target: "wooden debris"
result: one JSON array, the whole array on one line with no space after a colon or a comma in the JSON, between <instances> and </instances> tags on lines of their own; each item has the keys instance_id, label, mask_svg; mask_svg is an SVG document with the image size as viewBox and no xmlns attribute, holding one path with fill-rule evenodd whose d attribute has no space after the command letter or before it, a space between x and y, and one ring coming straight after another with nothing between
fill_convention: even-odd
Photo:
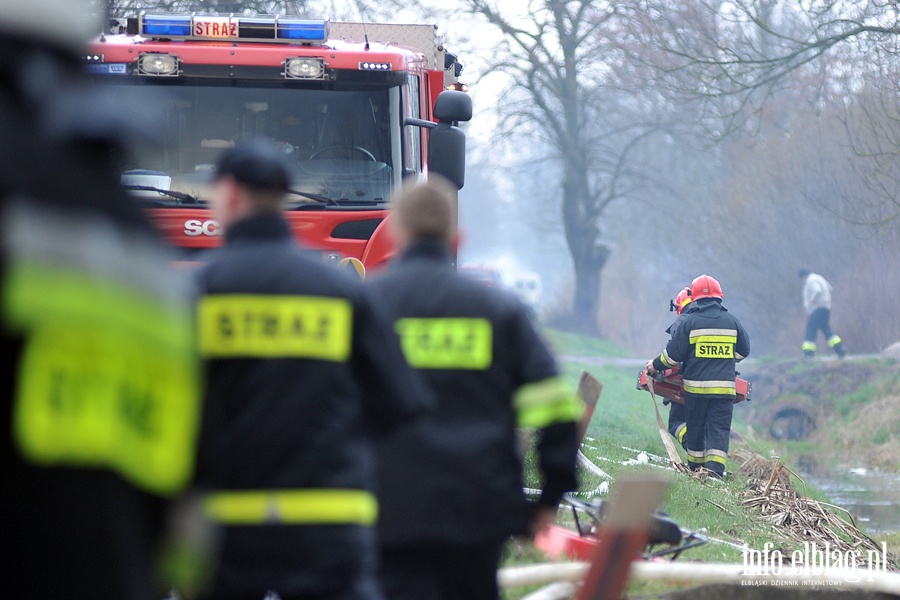
<instances>
[{"instance_id":1,"label":"wooden debris","mask_svg":"<svg viewBox=\"0 0 900 600\"><path fill-rule=\"evenodd\" d=\"M859 530L848 513L844 511L846 518L839 516L832 510L838 507L802 496L795 490L790 473L802 482L801 478L791 471L777 459L771 460L746 449L733 451L732 455L740 464L739 471L747 476L749 481L748 489L743 493L742 505L757 510L762 518L776 527L785 537L798 543L813 542L822 545L829 543L831 548L845 553L851 550L881 552L877 543Z\"/></svg>"}]
</instances>

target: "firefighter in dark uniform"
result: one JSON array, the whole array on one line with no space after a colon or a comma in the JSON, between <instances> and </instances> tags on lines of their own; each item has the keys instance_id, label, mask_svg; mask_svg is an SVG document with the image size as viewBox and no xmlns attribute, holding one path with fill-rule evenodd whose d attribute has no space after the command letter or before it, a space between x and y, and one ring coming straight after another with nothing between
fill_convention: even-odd
<instances>
[{"instance_id":1,"label":"firefighter in dark uniform","mask_svg":"<svg viewBox=\"0 0 900 600\"><path fill-rule=\"evenodd\" d=\"M683 446L687 426L686 422L684 406L683 404L666 399L663 404L669 404L668 430L673 437ZM666 333L670 334L670 339L686 316L684 312L685 308L691 303L690 288L684 288L677 295L672 304L677 316L674 322L666 329Z\"/></svg>"},{"instance_id":2,"label":"firefighter in dark uniform","mask_svg":"<svg viewBox=\"0 0 900 600\"><path fill-rule=\"evenodd\" d=\"M188 279L168 270L169 254L134 201L123 192L109 160L111 150L122 147L119 138L124 117L98 110L100 97L86 87L79 57L90 33L101 29L86 0L46 0L38 2L0 1L0 179L0 311L3 361L0 439L3 480L0 532L3 596L11 598L42 598L144 600L162 597L155 589L154 556L163 531L168 498L183 489L192 476L200 397L198 364L194 357Z\"/></svg>"},{"instance_id":3,"label":"firefighter in dark uniform","mask_svg":"<svg viewBox=\"0 0 900 600\"><path fill-rule=\"evenodd\" d=\"M406 363L388 322L364 294L361 284L297 245L282 212L290 175L275 144L257 141L224 151L214 171L213 212L225 231L224 245L197 274L201 293L198 306L199 347L206 366L207 391L197 470L205 514L221 526L224 541L210 598L259 600L270 589L283 599L362 600L382 598L377 586L375 530L378 509L374 488L373 438L423 413L432 394Z\"/></svg>"},{"instance_id":4,"label":"firefighter in dark uniform","mask_svg":"<svg viewBox=\"0 0 900 600\"><path fill-rule=\"evenodd\" d=\"M690 290L692 302L683 322L678 326L661 355L647 363L647 370L650 375L680 364L684 387L686 428L684 439L689 465L694 471L703 467L719 478L724 475L729 443L735 393L736 363L750 354L749 337L740 322L721 305L723 294L719 281L705 274L693 280Z\"/></svg>"},{"instance_id":5,"label":"firefighter in dark uniform","mask_svg":"<svg viewBox=\"0 0 900 600\"><path fill-rule=\"evenodd\" d=\"M427 418L389 438L379 449L379 496L381 503L382 580L388 599L495 600L498 595L496 573L502 547L509 536L534 533L552 518L562 494L576 487L575 464L577 451L576 424L584 406L562 383L553 358L536 331L527 309L513 294L488 287L457 274L449 256L457 218L449 191L431 182L408 188L395 197L391 223L401 254L386 274L367 283L389 306L408 362L425 376L438 398L438 409ZM540 499L530 505L523 495L522 461L517 451L517 426L538 429L537 451L545 481Z\"/></svg>"}]
</instances>

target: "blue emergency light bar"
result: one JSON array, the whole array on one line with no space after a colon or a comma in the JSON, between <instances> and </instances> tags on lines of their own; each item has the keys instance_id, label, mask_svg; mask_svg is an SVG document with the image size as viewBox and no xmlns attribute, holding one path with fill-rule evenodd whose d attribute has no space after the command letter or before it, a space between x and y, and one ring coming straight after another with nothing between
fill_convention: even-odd
<instances>
[{"instance_id":1,"label":"blue emergency light bar","mask_svg":"<svg viewBox=\"0 0 900 600\"><path fill-rule=\"evenodd\" d=\"M328 34L328 24L324 21L310 21L296 20L294 21L280 21L276 23L276 30L278 39L294 40L306 42L323 42L327 40Z\"/></svg>"},{"instance_id":2,"label":"blue emergency light bar","mask_svg":"<svg viewBox=\"0 0 900 600\"><path fill-rule=\"evenodd\" d=\"M240 17L211 15L175 16L154 16L141 14L138 29L140 35L148 37L186 40L259 41L282 43L321 44L328 40L330 23L326 20L308 20L277 17Z\"/></svg>"},{"instance_id":3,"label":"blue emergency light bar","mask_svg":"<svg viewBox=\"0 0 900 600\"><path fill-rule=\"evenodd\" d=\"M140 29L141 34L150 37L183 37L190 36L192 31L192 17L142 17Z\"/></svg>"}]
</instances>

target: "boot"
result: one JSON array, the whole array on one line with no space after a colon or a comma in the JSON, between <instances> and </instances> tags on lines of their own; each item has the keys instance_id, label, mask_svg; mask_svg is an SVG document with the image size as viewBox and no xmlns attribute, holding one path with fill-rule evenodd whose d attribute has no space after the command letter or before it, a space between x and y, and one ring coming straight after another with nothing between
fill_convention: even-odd
<instances>
[{"instance_id":1,"label":"boot","mask_svg":"<svg viewBox=\"0 0 900 600\"><path fill-rule=\"evenodd\" d=\"M829 346L835 351L839 358L843 359L846 353L842 340L839 336L835 334L829 340Z\"/></svg>"}]
</instances>

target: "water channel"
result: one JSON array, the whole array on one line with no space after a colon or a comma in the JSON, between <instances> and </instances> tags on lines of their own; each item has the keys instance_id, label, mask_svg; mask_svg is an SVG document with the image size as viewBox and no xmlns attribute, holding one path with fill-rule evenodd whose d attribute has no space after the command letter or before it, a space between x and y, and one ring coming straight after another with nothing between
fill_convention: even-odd
<instances>
[{"instance_id":1,"label":"water channel","mask_svg":"<svg viewBox=\"0 0 900 600\"><path fill-rule=\"evenodd\" d=\"M828 498L830 502L848 511L859 529L878 541L878 534L900 532L900 474L858 467L853 467L827 472L820 469L813 473L800 472L807 483L822 491Z\"/></svg>"}]
</instances>

